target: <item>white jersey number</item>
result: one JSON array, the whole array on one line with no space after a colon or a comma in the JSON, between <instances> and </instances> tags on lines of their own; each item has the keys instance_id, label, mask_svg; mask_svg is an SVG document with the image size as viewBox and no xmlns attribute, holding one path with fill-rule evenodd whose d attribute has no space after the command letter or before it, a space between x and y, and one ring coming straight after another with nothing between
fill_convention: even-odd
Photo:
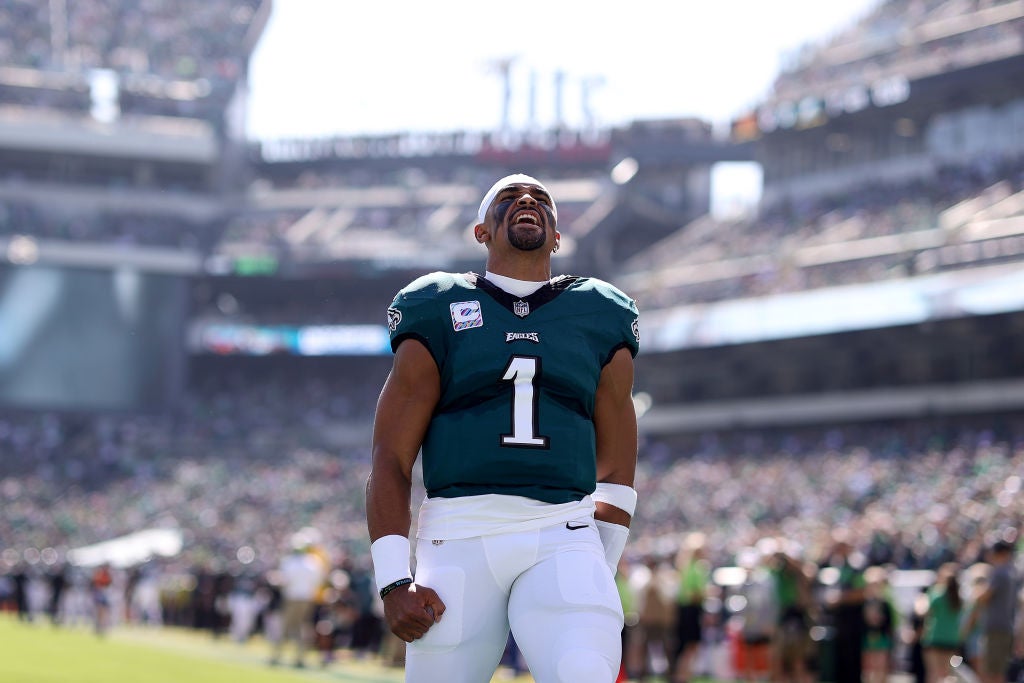
<instances>
[{"instance_id":1,"label":"white jersey number","mask_svg":"<svg viewBox=\"0 0 1024 683\"><path fill-rule=\"evenodd\" d=\"M512 383L513 395L511 417L512 433L500 436L502 446L533 448L548 448L549 437L538 435L539 397L534 383L540 376L540 358L531 356L511 356L501 379Z\"/></svg>"}]
</instances>

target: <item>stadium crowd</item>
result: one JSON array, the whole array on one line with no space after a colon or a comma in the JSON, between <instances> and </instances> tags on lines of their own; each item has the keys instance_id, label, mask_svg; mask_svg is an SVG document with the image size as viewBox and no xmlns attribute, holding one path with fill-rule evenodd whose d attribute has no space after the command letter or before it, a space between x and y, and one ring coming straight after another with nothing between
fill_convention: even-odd
<instances>
[{"instance_id":1,"label":"stadium crowd","mask_svg":"<svg viewBox=\"0 0 1024 683\"><path fill-rule=\"evenodd\" d=\"M1024 242L1019 234L986 241L999 244L976 244L948 229L942 244L933 248L897 247L870 257L842 256L842 245L872 238L943 230L942 213L971 201L978 203L977 213L1024 191L1024 159L1018 157L997 163L986 162L946 168L932 180L904 185L870 185L804 202L787 201L768 208L752 219L736 220L725 225L705 216L632 258L623 270L638 274L635 287L629 289L650 308L686 303L703 303L912 276L945 269L1018 258L1024 253ZM824 246L837 247L835 258L819 263L801 263L801 252ZM676 285L680 272L693 273Z\"/></svg>"},{"instance_id":2,"label":"stadium crowd","mask_svg":"<svg viewBox=\"0 0 1024 683\"><path fill-rule=\"evenodd\" d=\"M856 83L862 84L885 75L900 73L921 77L940 73L954 66L965 66L1006 53L1015 54L1024 22L1012 9L1010 15L1002 14L993 22L991 9L1013 4L1010 0L913 0L909 2L891 0L879 3L853 27L830 37L824 45L807 45L790 58L790 63L777 78L774 88L776 98L798 101L809 93L820 94L841 85ZM989 52L979 51L983 46L988 47Z\"/></svg>"},{"instance_id":3,"label":"stadium crowd","mask_svg":"<svg viewBox=\"0 0 1024 683\"><path fill-rule=\"evenodd\" d=\"M9 66L57 73L84 74L93 69L110 69L121 75L123 87L120 107L124 113L175 115L196 115L196 101L161 92L160 83L168 81L201 81L207 85L199 94L228 93L246 69L243 45L262 4L259 0L231 0L227 2L207 2L196 0L187 2L122 0L106 2L90 1L67 3L13 2L0 6L0 62ZM83 81L78 88L71 86L65 90L4 87L5 95L27 97L23 104L53 107L88 107L89 99L80 92L88 87ZM215 111L225 98L220 97Z\"/></svg>"},{"instance_id":4,"label":"stadium crowd","mask_svg":"<svg viewBox=\"0 0 1024 683\"><path fill-rule=\"evenodd\" d=\"M322 532L322 549L329 563L320 607L322 657L340 648L400 661L400 651L383 635L370 579L363 507L363 488L368 471L368 428L374 397L388 365L359 363L342 373L296 372L292 367L256 380L246 372L212 374L194 384L174 417L111 415L96 417L6 413L0 415L0 450L7 454L0 469L0 601L42 617L49 610L53 573L63 573L68 550L151 527L180 528L185 543L180 554L113 571L112 617L190 626L243 639L260 632L277 639L274 612L281 599L280 563L297 528L314 527ZM747 578L708 583L724 615L718 631L710 629L704 657L729 645L729 658L694 660L692 666L740 667L735 640L744 610L729 596L740 595L755 567L782 551L803 566L821 601L828 589L819 570L829 565L838 534L849 541L862 569L888 573L934 571L953 562L963 572L984 559L986 548L1000 538L1016 542L1024 520L1024 426L1018 418L989 417L938 424L895 423L741 433L709 433L643 440L637 484L642 503L635 518L622 578L638 592L645 571L680 572L679 559L697 537L709 571L741 567ZM69 622L91 622L95 612L91 567L69 567L62 583L69 587L63 604L54 606ZM643 657L634 652L631 666L665 668L670 657L653 646ZM818 618L807 625L829 626L824 602Z\"/></svg>"},{"instance_id":5,"label":"stadium crowd","mask_svg":"<svg viewBox=\"0 0 1024 683\"><path fill-rule=\"evenodd\" d=\"M120 212L93 210L75 211L30 202L0 200L0 236L26 235L36 238L88 243L100 243L113 246L141 246L191 249L205 252L210 250L219 237L219 230L212 224L180 217L139 212Z\"/></svg>"}]
</instances>

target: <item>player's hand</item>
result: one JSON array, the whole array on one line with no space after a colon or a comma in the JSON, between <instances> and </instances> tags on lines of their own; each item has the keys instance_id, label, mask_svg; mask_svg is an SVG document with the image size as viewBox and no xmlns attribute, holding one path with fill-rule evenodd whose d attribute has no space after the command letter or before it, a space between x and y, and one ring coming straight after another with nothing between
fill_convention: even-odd
<instances>
[{"instance_id":1,"label":"player's hand","mask_svg":"<svg viewBox=\"0 0 1024 683\"><path fill-rule=\"evenodd\" d=\"M394 589L383 598L385 618L391 631L405 642L411 642L422 637L433 624L439 621L445 610L445 605L434 590L422 585L411 584Z\"/></svg>"}]
</instances>

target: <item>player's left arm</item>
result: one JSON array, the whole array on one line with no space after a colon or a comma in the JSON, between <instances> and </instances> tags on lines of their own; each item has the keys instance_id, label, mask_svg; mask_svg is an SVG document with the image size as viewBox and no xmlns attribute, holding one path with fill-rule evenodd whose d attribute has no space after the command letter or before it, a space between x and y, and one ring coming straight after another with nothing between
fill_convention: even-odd
<instances>
[{"instance_id":1,"label":"player's left arm","mask_svg":"<svg viewBox=\"0 0 1024 683\"><path fill-rule=\"evenodd\" d=\"M634 366L631 351L625 347L619 349L602 371L595 398L594 420L596 436L597 489L593 496L596 503L596 518L610 568L614 572L625 545L636 502L636 495L633 489L638 449L637 420L632 397Z\"/></svg>"},{"instance_id":2,"label":"player's left arm","mask_svg":"<svg viewBox=\"0 0 1024 683\"><path fill-rule=\"evenodd\" d=\"M633 486L637 461L638 442L636 414L632 398L634 367L632 355L628 349L624 347L618 350L602 371L595 399L595 414L597 477L598 483ZM632 513L608 503L598 502L596 518L629 527Z\"/></svg>"}]
</instances>

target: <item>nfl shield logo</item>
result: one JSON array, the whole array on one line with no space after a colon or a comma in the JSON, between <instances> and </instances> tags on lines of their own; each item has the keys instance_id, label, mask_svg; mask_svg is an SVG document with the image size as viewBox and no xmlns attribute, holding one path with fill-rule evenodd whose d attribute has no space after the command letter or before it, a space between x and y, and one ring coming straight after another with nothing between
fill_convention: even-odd
<instances>
[{"instance_id":1,"label":"nfl shield logo","mask_svg":"<svg viewBox=\"0 0 1024 683\"><path fill-rule=\"evenodd\" d=\"M526 317L530 312L530 308L528 303L522 300L518 300L513 303L513 311L515 315L522 318Z\"/></svg>"}]
</instances>

